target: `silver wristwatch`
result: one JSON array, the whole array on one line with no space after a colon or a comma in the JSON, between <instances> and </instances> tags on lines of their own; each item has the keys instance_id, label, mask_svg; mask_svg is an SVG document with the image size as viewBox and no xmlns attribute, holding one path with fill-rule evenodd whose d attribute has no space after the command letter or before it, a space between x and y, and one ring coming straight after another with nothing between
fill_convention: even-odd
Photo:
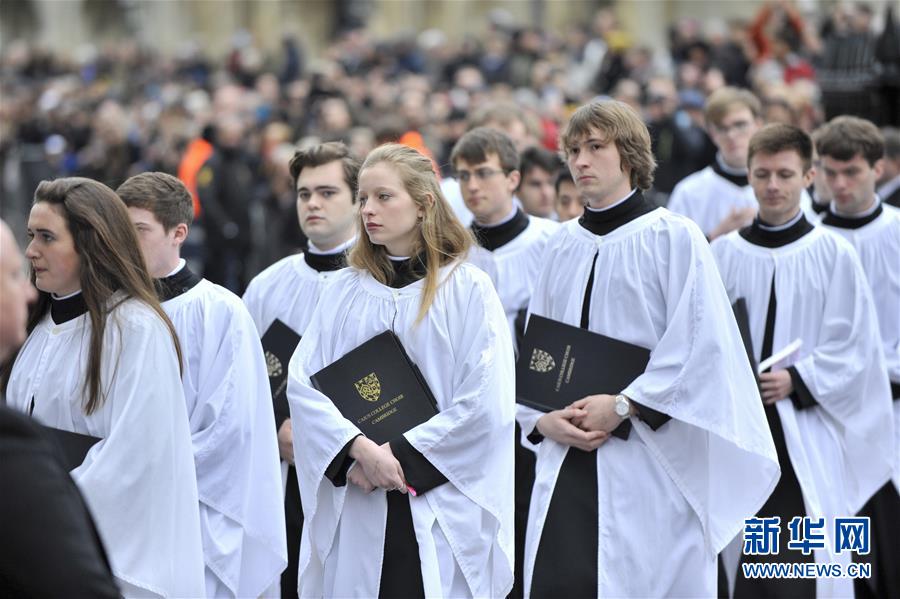
<instances>
[{"instance_id":1,"label":"silver wristwatch","mask_svg":"<svg viewBox=\"0 0 900 599\"><path fill-rule=\"evenodd\" d=\"M615 403L614 408L615 412L620 418L625 419L629 418L631 414L631 404L629 399L624 394L619 394L615 396Z\"/></svg>"}]
</instances>

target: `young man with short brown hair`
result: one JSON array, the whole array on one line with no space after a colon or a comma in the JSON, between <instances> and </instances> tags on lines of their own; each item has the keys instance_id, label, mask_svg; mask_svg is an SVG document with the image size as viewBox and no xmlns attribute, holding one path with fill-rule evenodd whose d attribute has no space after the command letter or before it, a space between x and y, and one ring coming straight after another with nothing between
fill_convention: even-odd
<instances>
[{"instance_id":1,"label":"young man with short brown hair","mask_svg":"<svg viewBox=\"0 0 900 599\"><path fill-rule=\"evenodd\" d=\"M265 358L252 319L239 298L226 289L195 275L179 255L193 217L192 199L186 187L177 178L162 172L146 172L127 179L116 191L128 208L150 275L156 280L162 306L171 320L180 340L184 359L182 379L191 432L197 481L207 597L259 596L269 588L286 565L285 530L280 498L280 475Z\"/></svg>"},{"instance_id":2,"label":"young man with short brown hair","mask_svg":"<svg viewBox=\"0 0 900 599\"><path fill-rule=\"evenodd\" d=\"M544 413L519 405L517 416L524 434L539 446L525 551L525 586L532 597L612 597L713 596L716 591L716 554L764 501L777 476L778 467L745 351L707 242L694 222L653 205L642 194L652 183L654 163L648 130L634 110L621 102L609 101L584 105L575 112L561 135L561 146L579 191L588 203L581 218L564 223L550 241L528 312L651 350L644 372L624 388L599 388L565 408ZM609 367L598 362L588 368Z\"/></svg>"},{"instance_id":3,"label":"young man with short brown hair","mask_svg":"<svg viewBox=\"0 0 900 599\"><path fill-rule=\"evenodd\" d=\"M800 207L802 193L812 181L812 140L804 131L790 125L774 124L762 128L751 139L748 150L750 179L760 210L753 224L717 240L711 245L730 300L746 302L753 352L758 363L797 345L759 376L762 398L783 473L771 496L757 513L757 518L779 518L782 532L796 518L823 519L831 531L835 518L855 515L866 501L891 475L895 452L889 391L874 304L857 254L847 242L821 227L812 227ZM759 578L744 576L741 563L834 563L846 567L850 561L849 552L839 552L832 540L810 553L791 548L784 533L774 554L740 554L733 544L722 556L735 597L853 596L853 584L850 578Z\"/></svg>"},{"instance_id":4,"label":"young man with short brown hair","mask_svg":"<svg viewBox=\"0 0 900 599\"><path fill-rule=\"evenodd\" d=\"M884 141L881 132L870 122L853 116L841 116L826 124L816 142L825 182L832 200L820 224L850 242L857 251L871 289L876 307L892 396L895 427L895 456L900 456L900 213L888 206L883 206L882 199L874 191L884 166ZM864 559L874 565L873 576L868 580L857 580L857 596L865 596L867 590L877 596L900 596L900 463L891 481L884 485L867 503L861 514L872 518L872 552Z\"/></svg>"}]
</instances>

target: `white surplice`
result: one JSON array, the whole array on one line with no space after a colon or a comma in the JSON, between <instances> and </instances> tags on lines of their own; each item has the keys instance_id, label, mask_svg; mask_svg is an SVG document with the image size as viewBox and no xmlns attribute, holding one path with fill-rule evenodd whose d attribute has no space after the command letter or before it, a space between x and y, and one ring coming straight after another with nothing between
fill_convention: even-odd
<instances>
[{"instance_id":1,"label":"white surplice","mask_svg":"<svg viewBox=\"0 0 900 599\"><path fill-rule=\"evenodd\" d=\"M889 379L895 383L900 383L900 212L883 205L883 213L872 222L856 229L843 228L823 225L827 229L843 237L855 247L869 283L878 316L879 328ZM895 471L892 482L900 493L900 401L893 401L895 435Z\"/></svg>"},{"instance_id":2,"label":"white surplice","mask_svg":"<svg viewBox=\"0 0 900 599\"><path fill-rule=\"evenodd\" d=\"M204 597L204 566L198 510L198 497L190 434L175 348L171 335L159 316L143 303L132 299L120 303L109 315L105 329L101 383L106 402L91 415L84 414L83 384L86 379L91 330L87 313L56 326L48 314L32 331L16 359L5 398L12 407L28 412L34 402L33 416L44 425L102 438L89 451L83 463L71 473L85 497L109 555L114 575L126 596ZM121 301L119 294L112 301Z\"/></svg>"},{"instance_id":3,"label":"white surplice","mask_svg":"<svg viewBox=\"0 0 900 599\"><path fill-rule=\"evenodd\" d=\"M421 371L437 401L441 413L404 434L409 443L450 481L409 500L427 597L440 597L458 593L461 578L470 597L504 597L512 587L513 533L513 460L514 378L513 351L500 301L486 273L468 263L444 266L440 275L442 283L423 321L415 326L424 280L396 290L378 283L367 272L344 268L323 293L311 323L289 365L288 395L294 427L296 463L305 517L300 556L299 591L301 597L377 597L388 507L383 489L367 494L351 484L337 488L323 475L330 463L359 430L341 415L329 399L311 387L308 377L382 331L392 329Z\"/></svg>"},{"instance_id":4,"label":"white surplice","mask_svg":"<svg viewBox=\"0 0 900 599\"><path fill-rule=\"evenodd\" d=\"M696 223L707 237L732 211L751 208L755 211L759 207L751 185L739 186L716 173L713 167L709 166L688 176L676 185L669 199L667 207L670 211L686 216ZM804 189L801 198L801 208L808 219L816 218L812 207L812 198Z\"/></svg>"},{"instance_id":5,"label":"white surplice","mask_svg":"<svg viewBox=\"0 0 900 599\"><path fill-rule=\"evenodd\" d=\"M693 222L660 208L597 237L572 220L548 242L546 259L528 311L579 327L583 300L593 260L597 255L590 305L589 330L652 350L647 370L625 389L596 389L596 393L622 393L645 406L672 416L656 432L636 418L628 441L612 437L597 450L598 520L597 597L713 596L716 591L716 554L742 529L745 518L753 516L772 492L779 475L776 453L740 335L706 240ZM525 590L529 594L536 556L557 476L569 448L546 437L539 446L525 551ZM532 432L542 413L520 405L517 413L524 435Z\"/></svg>"},{"instance_id":6,"label":"white surplice","mask_svg":"<svg viewBox=\"0 0 900 599\"><path fill-rule=\"evenodd\" d=\"M507 317L510 332L515 339L515 321L520 310L527 309L539 273L548 239L558 230L559 224L548 219L527 215L529 223L525 230L512 240L491 252L496 266L496 288Z\"/></svg>"},{"instance_id":7,"label":"white surplice","mask_svg":"<svg viewBox=\"0 0 900 599\"><path fill-rule=\"evenodd\" d=\"M284 512L281 491L281 476L267 371L259 335L245 307L233 293L204 279L189 290L161 304L178 332L184 359L183 385L189 419L197 478L208 596L258 597L277 580L287 564Z\"/></svg>"},{"instance_id":8,"label":"white surplice","mask_svg":"<svg viewBox=\"0 0 900 599\"><path fill-rule=\"evenodd\" d=\"M815 549L815 563L849 563L849 553L835 554L830 529L834 517L854 516L864 504L891 476L895 451L889 386L873 300L858 257L849 243L819 226L797 240L778 248L763 248L742 238L736 230L711 245L730 299L746 298L753 348L757 359L761 353L773 276L777 303L772 349L776 352L798 338L803 342L799 351L772 367L776 370L793 366L819 405L798 411L788 398L775 404L783 427L788 454L802 491L807 517L826 518L826 549ZM816 587L818 596L841 596L852 591L852 579L818 579Z\"/></svg>"},{"instance_id":9,"label":"white surplice","mask_svg":"<svg viewBox=\"0 0 900 599\"><path fill-rule=\"evenodd\" d=\"M264 270L251 280L242 298L256 326L259 336L263 336L276 319L280 320L287 326L302 337L311 320L313 313L324 288L333 280L338 271L318 271L309 266L305 258L305 254L299 253L282 259ZM282 492L286 492L289 463L281 460ZM353 243L349 241L328 254L346 251ZM287 542L296 547L300 542L300 538L288 538Z\"/></svg>"},{"instance_id":10,"label":"white surplice","mask_svg":"<svg viewBox=\"0 0 900 599\"><path fill-rule=\"evenodd\" d=\"M310 321L311 317L322 291L336 275L338 271L316 271L307 264L303 254L295 254L284 258L265 269L250 282L242 298L258 330L260 336L264 335L276 318L280 320L299 335L303 335Z\"/></svg>"}]
</instances>

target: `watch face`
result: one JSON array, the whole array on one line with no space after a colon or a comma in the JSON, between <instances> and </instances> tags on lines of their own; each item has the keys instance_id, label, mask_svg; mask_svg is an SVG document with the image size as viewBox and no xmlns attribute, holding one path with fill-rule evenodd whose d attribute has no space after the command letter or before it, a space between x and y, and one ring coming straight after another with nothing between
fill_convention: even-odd
<instances>
[{"instance_id":1,"label":"watch face","mask_svg":"<svg viewBox=\"0 0 900 599\"><path fill-rule=\"evenodd\" d=\"M615 407L615 411L620 417L624 417L628 415L629 411L629 407L626 400L620 399L616 401Z\"/></svg>"}]
</instances>

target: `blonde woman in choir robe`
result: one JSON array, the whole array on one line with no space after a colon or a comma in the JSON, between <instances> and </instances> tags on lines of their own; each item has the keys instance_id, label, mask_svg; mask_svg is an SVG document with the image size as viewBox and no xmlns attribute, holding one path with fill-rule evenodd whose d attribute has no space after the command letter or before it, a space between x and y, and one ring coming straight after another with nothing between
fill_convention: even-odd
<instances>
[{"instance_id":1,"label":"blonde woman in choir robe","mask_svg":"<svg viewBox=\"0 0 900 599\"><path fill-rule=\"evenodd\" d=\"M409 148L391 143L373 151L363 164L359 178L360 224L362 231L349 257L350 268L340 271L324 293L289 367L288 398L295 432L294 439L297 472L306 520L302 535L299 574L300 597L504 597L512 587L514 378L513 351L503 308L487 274L464 260L472 241L443 198L429 159ZM310 376L388 328L396 334L412 361L416 363L437 401L439 414L379 447L341 414L330 400L310 386Z\"/></svg>"},{"instance_id":2,"label":"blonde woman in choir robe","mask_svg":"<svg viewBox=\"0 0 900 599\"><path fill-rule=\"evenodd\" d=\"M180 376L180 346L174 330L157 299L124 204L110 188L87 178L64 178L39 184L28 220L29 244L25 252L40 296L29 312L28 338L18 354L3 367L7 404L31 415L46 426L100 438L71 473L86 498L108 552L115 578L125 596L164 596L195 597L204 596L203 564L193 457Z\"/></svg>"}]
</instances>

